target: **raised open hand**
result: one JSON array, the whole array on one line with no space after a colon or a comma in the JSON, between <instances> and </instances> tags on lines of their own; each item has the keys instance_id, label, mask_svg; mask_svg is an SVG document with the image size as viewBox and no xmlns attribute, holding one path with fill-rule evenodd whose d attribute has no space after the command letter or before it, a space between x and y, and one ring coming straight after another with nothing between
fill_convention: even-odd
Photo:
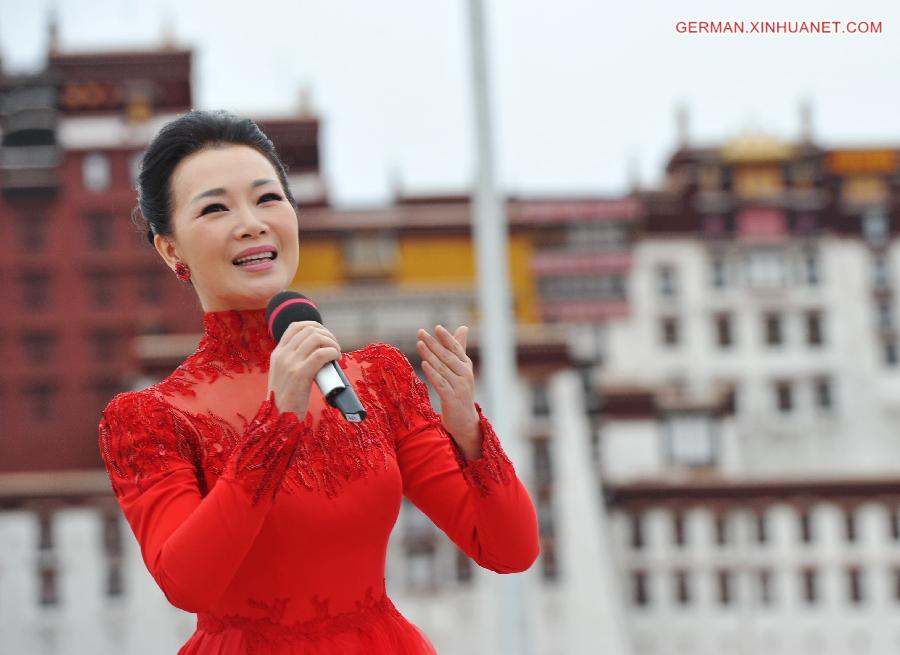
<instances>
[{"instance_id":1,"label":"raised open hand","mask_svg":"<svg viewBox=\"0 0 900 655\"><path fill-rule=\"evenodd\" d=\"M461 326L452 334L441 325L437 325L433 336L424 329L418 329L416 348L422 360L423 371L436 390L441 400L441 417L443 426L470 460L481 458L482 437L478 414L474 402L474 380L473 365L465 350L468 326Z\"/></svg>"}]
</instances>

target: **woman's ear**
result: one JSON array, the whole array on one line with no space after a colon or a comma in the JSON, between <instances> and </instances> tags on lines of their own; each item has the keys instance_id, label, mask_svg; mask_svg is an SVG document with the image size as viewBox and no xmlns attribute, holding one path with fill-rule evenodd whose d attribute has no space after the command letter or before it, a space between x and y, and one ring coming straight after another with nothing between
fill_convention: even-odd
<instances>
[{"instance_id":1,"label":"woman's ear","mask_svg":"<svg viewBox=\"0 0 900 655\"><path fill-rule=\"evenodd\" d=\"M177 263L182 260L178 254L176 246L174 242L171 238L158 234L154 235L154 247L169 267L174 270Z\"/></svg>"}]
</instances>

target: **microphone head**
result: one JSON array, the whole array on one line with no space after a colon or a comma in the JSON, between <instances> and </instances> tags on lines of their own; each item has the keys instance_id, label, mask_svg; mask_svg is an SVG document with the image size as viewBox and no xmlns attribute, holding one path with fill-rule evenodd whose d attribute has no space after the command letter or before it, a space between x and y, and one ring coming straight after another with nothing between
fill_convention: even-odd
<instances>
[{"instance_id":1,"label":"microphone head","mask_svg":"<svg viewBox=\"0 0 900 655\"><path fill-rule=\"evenodd\" d=\"M272 297L267 306L266 318L270 334L276 343L280 342L281 337L292 322L311 320L322 323L321 315L313 302L302 294L291 290L285 290Z\"/></svg>"}]
</instances>

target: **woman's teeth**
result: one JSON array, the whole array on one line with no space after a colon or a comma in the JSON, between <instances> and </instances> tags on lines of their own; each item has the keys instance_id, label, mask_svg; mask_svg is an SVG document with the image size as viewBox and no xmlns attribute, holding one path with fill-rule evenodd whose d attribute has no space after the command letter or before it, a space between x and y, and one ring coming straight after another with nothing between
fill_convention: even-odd
<instances>
[{"instance_id":1,"label":"woman's teeth","mask_svg":"<svg viewBox=\"0 0 900 655\"><path fill-rule=\"evenodd\" d=\"M234 265L238 265L239 266L245 264L271 260L275 259L275 254L271 253L263 253L261 254L253 255L241 258L234 261Z\"/></svg>"}]
</instances>

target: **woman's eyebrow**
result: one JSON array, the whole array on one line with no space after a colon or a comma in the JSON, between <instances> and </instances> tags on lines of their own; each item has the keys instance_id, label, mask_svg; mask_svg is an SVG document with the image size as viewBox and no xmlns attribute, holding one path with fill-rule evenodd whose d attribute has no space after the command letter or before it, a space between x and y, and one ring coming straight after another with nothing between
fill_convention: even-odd
<instances>
[{"instance_id":1,"label":"woman's eyebrow","mask_svg":"<svg viewBox=\"0 0 900 655\"><path fill-rule=\"evenodd\" d=\"M218 187L216 188L210 189L199 194L192 199L189 204L192 204L198 200L207 197L224 195L226 192L224 188ZM262 178L256 180L251 183L250 188L254 188L276 181L269 178Z\"/></svg>"}]
</instances>

